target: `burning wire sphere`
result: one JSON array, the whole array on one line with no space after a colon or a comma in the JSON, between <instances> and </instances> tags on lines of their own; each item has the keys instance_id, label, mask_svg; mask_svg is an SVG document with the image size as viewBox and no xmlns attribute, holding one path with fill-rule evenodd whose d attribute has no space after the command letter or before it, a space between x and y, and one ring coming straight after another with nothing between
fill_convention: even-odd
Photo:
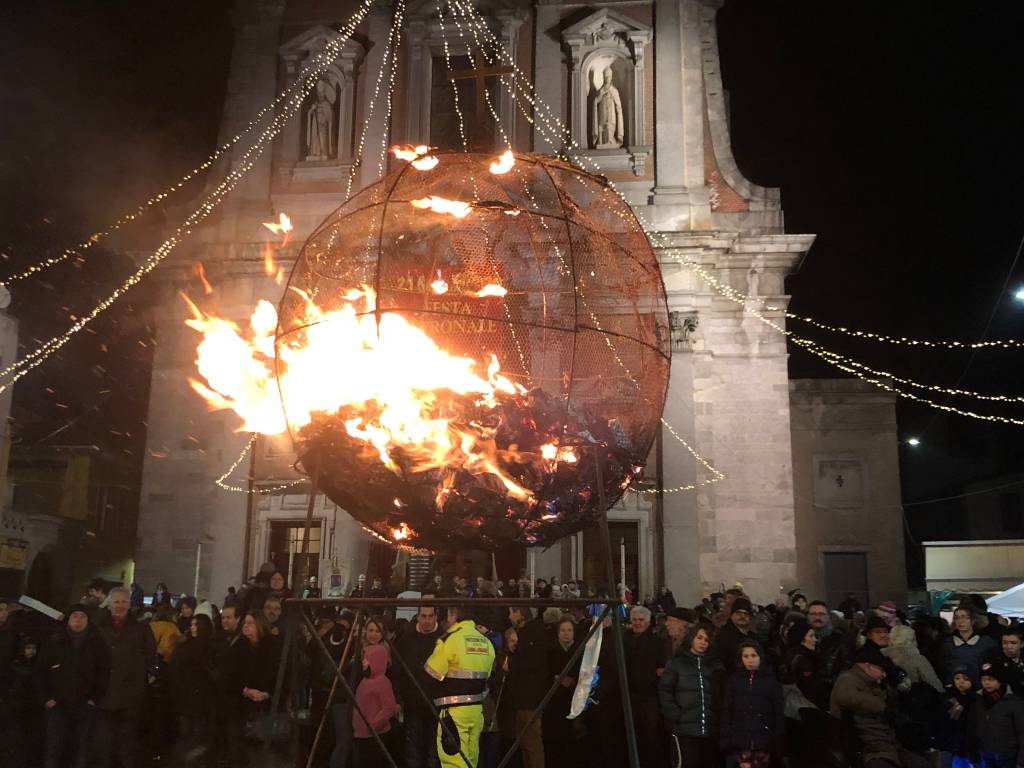
<instances>
[{"instance_id":1,"label":"burning wire sphere","mask_svg":"<svg viewBox=\"0 0 1024 768\"><path fill-rule=\"evenodd\" d=\"M592 523L601 512L596 477L600 468L607 505L615 502L643 467L661 416L670 370L668 315L660 269L648 239L631 210L602 178L545 156L507 153L501 156L396 148L401 166L347 201L308 238L293 271L278 311L275 364L285 419L299 455L299 465L329 497L384 540L413 549L493 548L509 541L545 546Z\"/></svg>"}]
</instances>

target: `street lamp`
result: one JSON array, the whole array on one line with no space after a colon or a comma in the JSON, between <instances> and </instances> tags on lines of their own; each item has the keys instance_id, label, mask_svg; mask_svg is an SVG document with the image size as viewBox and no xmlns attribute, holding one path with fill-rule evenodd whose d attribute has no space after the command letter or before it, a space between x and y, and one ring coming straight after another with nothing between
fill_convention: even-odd
<instances>
[{"instance_id":1,"label":"street lamp","mask_svg":"<svg viewBox=\"0 0 1024 768\"><path fill-rule=\"evenodd\" d=\"M1018 289L1014 294L1014 298L1019 301L1024 302L1024 287Z\"/></svg>"},{"instance_id":2,"label":"street lamp","mask_svg":"<svg viewBox=\"0 0 1024 768\"><path fill-rule=\"evenodd\" d=\"M920 445L920 439L916 437L912 437L907 440L907 444L912 447L916 447Z\"/></svg>"}]
</instances>

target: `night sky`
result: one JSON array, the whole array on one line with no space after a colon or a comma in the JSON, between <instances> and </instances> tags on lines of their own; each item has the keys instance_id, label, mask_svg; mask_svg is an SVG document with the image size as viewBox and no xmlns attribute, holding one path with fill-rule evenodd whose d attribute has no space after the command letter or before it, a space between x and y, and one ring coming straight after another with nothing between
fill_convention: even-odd
<instances>
[{"instance_id":1,"label":"night sky","mask_svg":"<svg viewBox=\"0 0 1024 768\"><path fill-rule=\"evenodd\" d=\"M976 340L1024 336L1024 305L1011 295L1024 285L1024 259L1014 262L1024 231L1024 121L1019 103L1024 73L1018 44L1024 24L1024 4L733 2L727 2L719 17L722 71L729 98L735 157L745 174L759 184L781 187L788 231L819 236L797 274L788 280L793 310L829 323L912 337ZM214 148L231 49L230 3L220 0L192 3L83 0L6 4L0 12L0 212L0 273L6 274L82 239L175 180ZM152 335L147 316L149 292L143 285L102 320L15 388L15 436L20 443L99 444L141 461ZM903 449L904 501L915 502L960 493L967 482L993 480L1024 467L1020 428L975 422L905 403L899 406L901 435L920 437L920 447ZM132 249L153 249L167 211L159 210L105 248L12 288L25 351L61 328L129 273ZM881 346L793 326L795 330L871 365L917 380L991 393L1024 393L1023 353L940 351ZM911 533L918 540L963 535L963 500L907 507ZM793 376L832 376L838 373L793 348L790 368ZM1024 409L958 398L949 402L971 410L1022 416Z\"/></svg>"}]
</instances>

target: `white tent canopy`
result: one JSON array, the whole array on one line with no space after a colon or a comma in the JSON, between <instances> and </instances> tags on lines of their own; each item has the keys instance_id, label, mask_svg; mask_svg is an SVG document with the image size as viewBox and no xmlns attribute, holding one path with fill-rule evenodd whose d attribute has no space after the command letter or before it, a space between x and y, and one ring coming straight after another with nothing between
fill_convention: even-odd
<instances>
[{"instance_id":1,"label":"white tent canopy","mask_svg":"<svg viewBox=\"0 0 1024 768\"><path fill-rule=\"evenodd\" d=\"M1024 617L1024 581L1002 592L987 600L988 610L993 613L1008 617Z\"/></svg>"}]
</instances>

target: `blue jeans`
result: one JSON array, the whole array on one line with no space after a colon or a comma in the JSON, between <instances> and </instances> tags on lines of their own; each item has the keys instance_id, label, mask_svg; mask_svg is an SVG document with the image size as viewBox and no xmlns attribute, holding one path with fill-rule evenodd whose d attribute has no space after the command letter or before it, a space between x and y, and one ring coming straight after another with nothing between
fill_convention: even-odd
<instances>
[{"instance_id":1,"label":"blue jeans","mask_svg":"<svg viewBox=\"0 0 1024 768\"><path fill-rule=\"evenodd\" d=\"M68 765L74 768L85 768L90 754L91 739L95 717L94 708L86 703L74 708L59 704L45 711L45 725L46 739L44 763L45 768L61 768ZM66 750L69 759L63 759Z\"/></svg>"},{"instance_id":2,"label":"blue jeans","mask_svg":"<svg viewBox=\"0 0 1024 768\"><path fill-rule=\"evenodd\" d=\"M405 768L439 768L439 759L436 746L436 739L437 721L430 713L410 709L406 712L405 723Z\"/></svg>"}]
</instances>

